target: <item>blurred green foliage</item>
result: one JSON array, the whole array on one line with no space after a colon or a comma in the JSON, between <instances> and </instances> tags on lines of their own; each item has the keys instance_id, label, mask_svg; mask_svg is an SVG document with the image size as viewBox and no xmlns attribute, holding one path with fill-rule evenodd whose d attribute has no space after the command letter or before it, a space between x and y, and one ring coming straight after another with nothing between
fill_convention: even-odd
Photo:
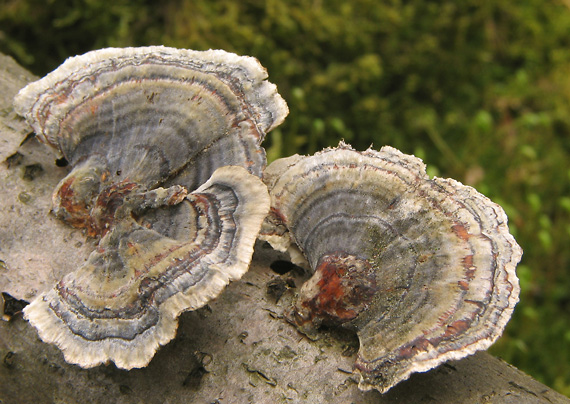
<instances>
[{"instance_id":1,"label":"blurred green foliage","mask_svg":"<svg viewBox=\"0 0 570 404\"><path fill-rule=\"evenodd\" d=\"M522 288L521 301L503 337L491 351L570 397L570 1L530 0L462 1L392 0L384 2L373 0L240 0L167 0L160 3L148 0L4 0L0 12L0 51L10 54L39 76L55 68L68 56L103 47L158 44L195 49L219 48L257 57L267 69L292 110L285 124L270 134L265 144L271 159L296 153L311 153L344 139L358 149L389 144L425 159L431 175L453 177L476 188L504 207L510 218L511 229L526 253L518 270Z\"/></svg>"}]
</instances>

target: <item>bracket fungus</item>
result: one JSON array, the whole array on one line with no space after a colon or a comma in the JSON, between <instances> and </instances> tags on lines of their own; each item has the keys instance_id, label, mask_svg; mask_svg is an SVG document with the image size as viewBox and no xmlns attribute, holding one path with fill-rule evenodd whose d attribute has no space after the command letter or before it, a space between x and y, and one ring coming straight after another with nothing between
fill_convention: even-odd
<instances>
[{"instance_id":1,"label":"bracket fungus","mask_svg":"<svg viewBox=\"0 0 570 404\"><path fill-rule=\"evenodd\" d=\"M289 317L299 330L311 338L317 338L320 325L339 325L356 331L361 346L353 370L360 375L359 387L363 390L376 389L383 393L413 373L426 371L448 360L459 359L490 346L501 334L518 300L519 288L515 268L523 252L509 232L503 209L472 188L451 179L429 178L421 160L387 146L378 151L357 152L342 142L338 148L327 149L310 157L295 156L275 161L267 168L264 178L271 195L271 212L262 228L261 237L280 250L285 250L294 243L305 256L315 274L303 285Z\"/></svg>"},{"instance_id":2,"label":"bracket fungus","mask_svg":"<svg viewBox=\"0 0 570 404\"><path fill-rule=\"evenodd\" d=\"M282 122L289 110L257 60L217 50L203 52L154 46L140 48L104 49L71 58L52 73L22 89L14 101L18 113L26 118L42 142L56 149L70 163L71 171L57 186L53 195L53 213L59 218L99 240L89 259L26 307L23 312L44 341L58 345L67 361L87 368L111 361L125 369L147 366L158 348L174 338L180 313L201 307L219 294L230 281L239 279L248 270L256 237L269 241L276 249L289 251L295 264L304 262L314 273L303 286L288 318L310 338L318 338L321 325L341 326L356 331L361 344L353 370L360 375L360 389L386 391L415 372L424 372L450 359L459 359L491 345L502 333L518 300L519 288L515 270L523 252L509 232L503 209L472 188L451 179L429 178L421 160L390 147L359 152L344 143L308 157L297 155L273 162L266 170L266 155L261 145L266 133Z\"/></svg>"},{"instance_id":3,"label":"bracket fungus","mask_svg":"<svg viewBox=\"0 0 570 404\"><path fill-rule=\"evenodd\" d=\"M217 296L229 282L239 279L248 269L257 233L269 207L269 197L260 179L248 173L241 167L227 166L216 170L210 179L178 205L185 213L186 223L172 223L178 229L179 238L166 237L129 217L122 220L100 240L97 248L83 265L63 278L53 289L35 299L25 310L25 316L38 330L43 341L58 344L68 362L90 367L112 360L118 367L127 369L146 366L160 345L164 345L175 336L178 315L183 311L198 309Z\"/></svg>"},{"instance_id":4,"label":"bracket fungus","mask_svg":"<svg viewBox=\"0 0 570 404\"><path fill-rule=\"evenodd\" d=\"M248 269L259 228L269 209L269 197L260 177L266 164L265 151L260 145L268 131L280 124L289 111L273 84L266 81L267 73L255 58L238 56L221 50L195 51L153 46L144 48L102 49L69 59L52 73L22 89L15 99L17 112L26 118L40 140L59 151L70 163L71 171L58 185L53 195L53 211L57 217L99 239L97 247L83 265L63 278L53 289L39 296L24 310L25 316L36 328L44 341L56 344L69 362L88 368L110 361L125 369L146 366L158 348L174 337L180 312L199 308L218 295L230 281L239 279Z\"/></svg>"},{"instance_id":5,"label":"bracket fungus","mask_svg":"<svg viewBox=\"0 0 570 404\"><path fill-rule=\"evenodd\" d=\"M73 169L59 184L53 198L53 210L56 215L76 227L87 228L91 235L101 234L110 226L114 210L127 193L151 189L165 185L182 185L191 191L206 181L217 168L228 165L244 166L254 175L261 176L266 163L265 152L261 145L266 133L281 123L289 111L273 84L266 81L267 73L255 58L238 56L221 50L198 51L152 46L137 48L111 48L94 51L68 59L56 70L21 90L14 100L17 112L26 118L40 140L63 154Z\"/></svg>"}]
</instances>

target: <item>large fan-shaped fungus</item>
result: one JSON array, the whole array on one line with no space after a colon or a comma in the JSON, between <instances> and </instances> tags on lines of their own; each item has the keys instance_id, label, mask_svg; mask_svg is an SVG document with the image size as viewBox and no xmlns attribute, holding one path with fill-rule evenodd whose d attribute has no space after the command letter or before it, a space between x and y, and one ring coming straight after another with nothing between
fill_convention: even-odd
<instances>
[{"instance_id":1,"label":"large fan-shaped fungus","mask_svg":"<svg viewBox=\"0 0 570 404\"><path fill-rule=\"evenodd\" d=\"M201 52L160 47L105 49L68 59L63 65L42 79L25 87L14 100L18 112L27 118L40 140L58 150L71 164L72 170L59 184L53 196L53 213L73 226L86 229L91 236L101 237L97 248L85 263L58 283L54 289L41 295L25 309L25 315L36 328L44 341L58 344L69 362L89 367L112 360L121 368L146 366L158 347L174 337L178 315L184 311L199 308L220 293L229 281L239 279L248 268L257 234L269 207L268 191L259 178L266 164L265 153L260 144L267 132L282 122L289 110L273 84L266 81L267 73L256 59L219 51Z\"/></svg>"},{"instance_id":2,"label":"large fan-shaped fungus","mask_svg":"<svg viewBox=\"0 0 570 404\"><path fill-rule=\"evenodd\" d=\"M354 369L361 375L360 388L366 390L375 388L383 392L413 373L426 371L450 359L459 359L491 345L501 334L518 300L519 288L515 270L522 251L508 231L507 218L502 208L472 188L450 179L429 179L421 160L390 147L360 153L342 143L338 148L327 149L310 157L295 156L275 161L267 168L265 178L272 201L271 213L262 230L263 237L282 250L293 241L304 254L315 274L303 285L291 316L292 320L307 336L314 337L320 324L341 325L356 331L360 340L360 348Z\"/></svg>"}]
</instances>

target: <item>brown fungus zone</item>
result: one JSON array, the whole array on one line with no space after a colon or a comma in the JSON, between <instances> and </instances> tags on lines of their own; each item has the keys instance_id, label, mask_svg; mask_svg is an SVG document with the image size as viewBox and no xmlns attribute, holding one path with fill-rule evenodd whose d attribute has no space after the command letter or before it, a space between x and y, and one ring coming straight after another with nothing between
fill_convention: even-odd
<instances>
[{"instance_id":1,"label":"brown fungus zone","mask_svg":"<svg viewBox=\"0 0 570 404\"><path fill-rule=\"evenodd\" d=\"M342 142L337 148L330 148L309 157L294 156L276 161L267 168L264 178L271 195L271 211L262 228L261 237L280 250L289 250L298 261L300 251L315 274L302 286L290 317L300 331L316 339L320 325L341 325L356 332L361 343L354 369L361 377L359 387L364 390L376 389L383 393L415 372L424 372L448 360L459 359L490 346L502 333L518 300L519 286L515 270L523 252L508 231L507 218L502 208L472 188L451 179L429 178L421 160L387 146L378 151L358 152Z\"/></svg>"},{"instance_id":2,"label":"brown fungus zone","mask_svg":"<svg viewBox=\"0 0 570 404\"><path fill-rule=\"evenodd\" d=\"M69 162L71 170L54 190L52 211L58 218L96 238L99 243L86 262L60 280L53 289L38 296L25 310L25 315L45 342L54 343L62 350L66 360L86 368L113 361L118 367L128 369L147 366L158 348L174 338L180 313L201 307L220 293L229 282L239 279L248 270L256 237L269 208L267 189L260 177L266 165L265 152L261 145L266 133L281 123L288 112L287 105L267 79L267 73L257 60L219 50L199 51L152 46L139 48L111 48L94 51L69 59L56 70L21 90L14 100L17 112L26 118L40 141L55 149Z\"/></svg>"}]
</instances>

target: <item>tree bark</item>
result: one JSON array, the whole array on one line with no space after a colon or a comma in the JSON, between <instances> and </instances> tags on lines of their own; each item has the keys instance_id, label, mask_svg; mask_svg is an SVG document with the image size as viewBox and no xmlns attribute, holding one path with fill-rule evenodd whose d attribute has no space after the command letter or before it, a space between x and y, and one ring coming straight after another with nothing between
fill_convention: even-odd
<instances>
[{"instance_id":1,"label":"tree bark","mask_svg":"<svg viewBox=\"0 0 570 404\"><path fill-rule=\"evenodd\" d=\"M251 268L242 280L233 283L214 301L205 308L181 315L177 337L158 352L147 368L128 371L121 370L112 365L83 369L66 363L58 349L39 340L36 332L18 313L8 321L0 321L0 403L206 403L493 403L570 403L569 399L557 393L506 363L483 352L461 360L449 362L429 372L414 375L383 395L375 391L361 392L357 387L357 377L350 372L359 346L357 337L343 331L324 331L321 339L311 342L283 319L283 311L289 307L299 285L306 279L306 275L295 268L281 275L269 268L273 262L288 259L262 243L258 243ZM21 145L29 129L12 109L12 97L33 77L8 57L0 55L0 189L0 210L0 292L28 301L83 261L94 244L80 233L65 226L49 214L50 193L67 169L55 166L55 155L33 138ZM41 165L41 170L32 175L27 167Z\"/></svg>"}]
</instances>

